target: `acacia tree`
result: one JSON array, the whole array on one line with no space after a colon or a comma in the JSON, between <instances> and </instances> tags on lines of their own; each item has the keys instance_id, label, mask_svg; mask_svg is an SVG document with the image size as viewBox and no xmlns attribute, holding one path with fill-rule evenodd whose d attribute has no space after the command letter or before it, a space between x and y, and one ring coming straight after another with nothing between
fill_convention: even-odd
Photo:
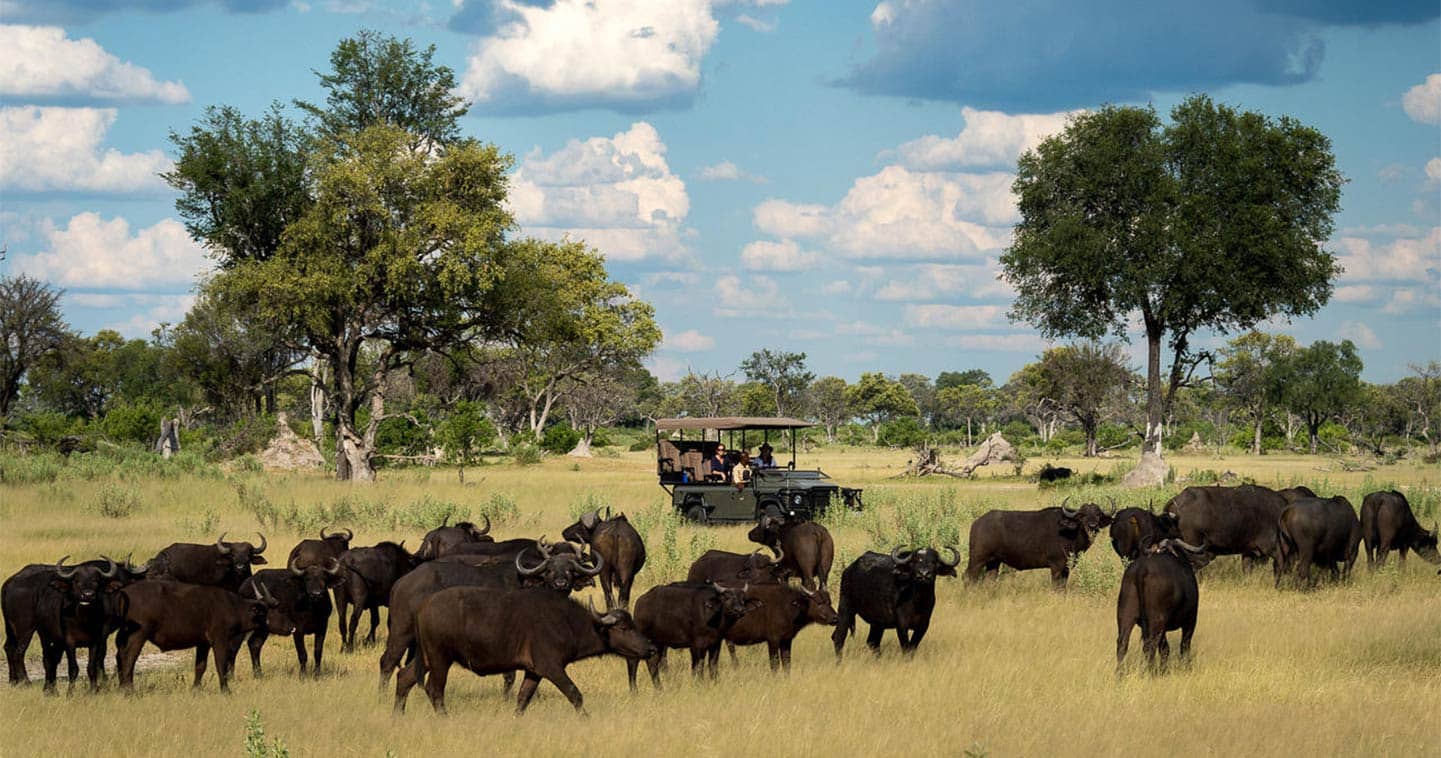
<instances>
[{"instance_id":1,"label":"acacia tree","mask_svg":"<svg viewBox=\"0 0 1441 758\"><path fill-rule=\"evenodd\" d=\"M1085 436L1085 457L1097 456L1097 433L1104 414L1124 398L1131 376L1123 350L1116 344L1083 343L1078 345L1059 347L1045 350L1039 363L1042 392L1077 423L1081 426Z\"/></svg>"},{"instance_id":2,"label":"acacia tree","mask_svg":"<svg viewBox=\"0 0 1441 758\"><path fill-rule=\"evenodd\" d=\"M1441 362L1431 361L1425 364L1410 364L1412 375L1401 379L1397 384L1397 391L1408 412L1407 425L1407 437L1418 435L1427 442L1431 455L1437 452L1437 441L1431 434L1431 420L1441 413Z\"/></svg>"},{"instance_id":3,"label":"acacia tree","mask_svg":"<svg viewBox=\"0 0 1441 758\"><path fill-rule=\"evenodd\" d=\"M60 348L70 331L61 316L58 305L61 291L23 274L15 277L0 277L0 423L7 419L18 396L22 380L31 367L44 356Z\"/></svg>"},{"instance_id":4,"label":"acacia tree","mask_svg":"<svg viewBox=\"0 0 1441 758\"><path fill-rule=\"evenodd\" d=\"M1126 339L1131 317L1139 316L1147 345L1146 414L1143 459L1159 460L1166 407L1205 356L1190 343L1199 329L1220 332L1249 328L1273 315L1309 316L1328 301L1338 266L1322 245L1330 236L1343 182L1325 135L1286 116L1276 119L1215 104L1209 97L1196 94L1174 108L1165 126L1152 108L1110 106L1074 117L1062 131L1021 156L1014 185L1020 216L1012 245L1000 258L1006 279L1018 290L1011 317L1034 324L1047 338L1071 336L1097 340L1110 333ZM1171 356L1167 381L1162 380L1163 342Z\"/></svg>"},{"instance_id":5,"label":"acacia tree","mask_svg":"<svg viewBox=\"0 0 1441 758\"><path fill-rule=\"evenodd\" d=\"M1363 366L1354 344L1348 339L1338 344L1320 340L1307 347L1298 350L1284 365L1285 399L1290 409L1301 417L1309 433L1310 453L1317 454L1319 443L1319 429L1323 423L1337 417L1354 404L1361 392L1360 374Z\"/></svg>"},{"instance_id":6,"label":"acacia tree","mask_svg":"<svg viewBox=\"0 0 1441 758\"><path fill-rule=\"evenodd\" d=\"M958 425L961 420L965 422L967 446L974 445L974 426L976 421L982 421L988 418L994 413L996 406L996 392L989 387L976 383L960 383L944 387L936 392L935 399L938 416Z\"/></svg>"},{"instance_id":7,"label":"acacia tree","mask_svg":"<svg viewBox=\"0 0 1441 758\"><path fill-rule=\"evenodd\" d=\"M902 417L919 415L920 408L905 386L879 372L863 373L857 383L846 389L847 401L855 415L867 419L870 423L874 443L878 443L880 427L882 423Z\"/></svg>"},{"instance_id":8,"label":"acacia tree","mask_svg":"<svg viewBox=\"0 0 1441 758\"><path fill-rule=\"evenodd\" d=\"M1273 335L1257 331L1251 331L1232 340L1220 352L1221 359L1215 377L1217 383L1237 406L1245 411L1253 427L1251 454L1261 456L1263 427L1266 420L1281 400L1284 388L1282 368L1297 350L1295 340L1288 335Z\"/></svg>"},{"instance_id":9,"label":"acacia tree","mask_svg":"<svg viewBox=\"0 0 1441 758\"><path fill-rule=\"evenodd\" d=\"M848 386L844 379L837 377L823 377L812 382L807 391L807 402L810 417L821 423L825 429L828 443L835 443L836 427L854 417L847 393Z\"/></svg>"},{"instance_id":10,"label":"acacia tree","mask_svg":"<svg viewBox=\"0 0 1441 758\"><path fill-rule=\"evenodd\" d=\"M740 369L750 381L762 384L771 392L776 416L785 416L788 410L793 412L814 376L805 366L806 354L762 349L741 362Z\"/></svg>"}]
</instances>

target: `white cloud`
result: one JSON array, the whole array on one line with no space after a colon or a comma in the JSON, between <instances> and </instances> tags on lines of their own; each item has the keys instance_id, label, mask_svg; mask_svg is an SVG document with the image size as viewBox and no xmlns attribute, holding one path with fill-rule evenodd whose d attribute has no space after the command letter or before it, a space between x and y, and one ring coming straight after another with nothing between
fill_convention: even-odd
<instances>
[{"instance_id":1,"label":"white cloud","mask_svg":"<svg viewBox=\"0 0 1441 758\"><path fill-rule=\"evenodd\" d=\"M0 25L0 49L6 52L0 56L0 96L26 99L33 102L38 99L86 99L129 102L187 103L191 96L182 82L158 82L149 70L121 60L106 51L92 39L68 39L63 28L46 26Z\"/></svg>"},{"instance_id":2,"label":"white cloud","mask_svg":"<svg viewBox=\"0 0 1441 758\"><path fill-rule=\"evenodd\" d=\"M0 108L0 187L29 191L70 191L116 193L156 192L165 190L167 184L157 175L171 167L171 161L159 150L126 154L113 149L102 150L101 144L116 115L116 109L106 108L24 107Z\"/></svg>"},{"instance_id":3,"label":"white cloud","mask_svg":"<svg viewBox=\"0 0 1441 758\"><path fill-rule=\"evenodd\" d=\"M958 305L927 304L923 305L907 305L904 310L905 323L916 327L960 330L969 330L985 328L993 325L1005 312L1005 307L997 305Z\"/></svg>"},{"instance_id":4,"label":"white cloud","mask_svg":"<svg viewBox=\"0 0 1441 758\"><path fill-rule=\"evenodd\" d=\"M834 280L822 286L821 290L821 294L835 296L849 294L852 290L852 284L846 280Z\"/></svg>"},{"instance_id":5,"label":"white cloud","mask_svg":"<svg viewBox=\"0 0 1441 758\"><path fill-rule=\"evenodd\" d=\"M734 19L739 23L757 32L770 32L775 30L776 26L775 22L768 22L751 16L747 14L740 14Z\"/></svg>"},{"instance_id":6,"label":"white cloud","mask_svg":"<svg viewBox=\"0 0 1441 758\"><path fill-rule=\"evenodd\" d=\"M997 352L1039 352L1046 347L1046 343L1036 334L1017 333L1013 334L993 334L963 335L946 338L943 342L947 345L969 350Z\"/></svg>"},{"instance_id":7,"label":"white cloud","mask_svg":"<svg viewBox=\"0 0 1441 758\"><path fill-rule=\"evenodd\" d=\"M631 111L687 103L700 86L702 61L720 29L709 0L558 0L544 5L515 0L498 0L495 4L495 33L476 42L458 91L478 104L476 113L485 113L490 106L521 111L597 107Z\"/></svg>"},{"instance_id":8,"label":"white cloud","mask_svg":"<svg viewBox=\"0 0 1441 758\"><path fill-rule=\"evenodd\" d=\"M668 336L664 339L663 348L684 352L699 352L709 350L715 346L715 340L711 337L692 329Z\"/></svg>"},{"instance_id":9,"label":"white cloud","mask_svg":"<svg viewBox=\"0 0 1441 758\"><path fill-rule=\"evenodd\" d=\"M527 156L513 177L508 203L518 222L531 234L553 240L565 235L584 240L614 261L632 261L650 258L677 258L685 255L681 226L690 208L684 181L671 172L665 157L667 148L652 125L641 121L613 136L571 141L548 157L536 151Z\"/></svg>"},{"instance_id":10,"label":"white cloud","mask_svg":"<svg viewBox=\"0 0 1441 758\"><path fill-rule=\"evenodd\" d=\"M903 144L894 150L883 153L882 158L896 158L896 162L910 169L920 171L940 171L984 167L1012 167L1023 152L1036 146L1045 138L1062 130L1068 118L1079 111L1048 114L1024 114L1012 115L996 111L984 111L966 107L961 109L966 125L956 137L950 138L928 135Z\"/></svg>"},{"instance_id":11,"label":"white cloud","mask_svg":"<svg viewBox=\"0 0 1441 758\"><path fill-rule=\"evenodd\" d=\"M1336 301L1346 303L1360 303L1371 302L1377 298L1379 291L1377 287L1370 285L1348 285L1337 287L1334 292L1333 297Z\"/></svg>"},{"instance_id":12,"label":"white cloud","mask_svg":"<svg viewBox=\"0 0 1441 758\"><path fill-rule=\"evenodd\" d=\"M1367 238L1356 236L1342 237L1338 242L1341 250L1338 261L1344 270L1342 281L1406 280L1425 280L1434 278L1441 269L1441 225L1412 236L1396 236L1388 242L1378 244Z\"/></svg>"},{"instance_id":13,"label":"white cloud","mask_svg":"<svg viewBox=\"0 0 1441 758\"><path fill-rule=\"evenodd\" d=\"M105 328L113 329L128 338L147 338L162 324L176 324L183 320L186 314L194 304L195 298L193 294L163 296L151 295L138 297L133 303L145 307L143 311L132 314L129 318L108 323Z\"/></svg>"},{"instance_id":14,"label":"white cloud","mask_svg":"<svg viewBox=\"0 0 1441 758\"><path fill-rule=\"evenodd\" d=\"M672 382L680 380L690 368L687 363L678 359L664 356L652 356L643 363L647 369L661 381Z\"/></svg>"},{"instance_id":15,"label":"white cloud","mask_svg":"<svg viewBox=\"0 0 1441 758\"><path fill-rule=\"evenodd\" d=\"M65 228L51 227L43 233L49 247L39 253L14 255L13 269L63 287L131 290L192 285L197 277L212 268L204 249L191 239L183 226L173 219L166 219L132 233L129 223L121 217L106 221L96 213L86 212L72 217Z\"/></svg>"},{"instance_id":16,"label":"white cloud","mask_svg":"<svg viewBox=\"0 0 1441 758\"><path fill-rule=\"evenodd\" d=\"M819 262L819 255L813 252L802 250L798 244L792 240L783 240L779 242L761 240L747 244L741 251L741 262L744 268L752 270L783 271L803 271L813 267Z\"/></svg>"},{"instance_id":17,"label":"white cloud","mask_svg":"<svg viewBox=\"0 0 1441 758\"><path fill-rule=\"evenodd\" d=\"M1359 347L1363 349L1373 350L1382 347L1382 343L1371 328L1363 323L1355 321L1349 321L1341 324L1334 335L1339 339L1349 339Z\"/></svg>"},{"instance_id":18,"label":"white cloud","mask_svg":"<svg viewBox=\"0 0 1441 758\"><path fill-rule=\"evenodd\" d=\"M701 168L700 177L703 181L747 181L758 184L768 183L767 177L752 174L741 169L729 160Z\"/></svg>"},{"instance_id":19,"label":"white cloud","mask_svg":"<svg viewBox=\"0 0 1441 758\"><path fill-rule=\"evenodd\" d=\"M882 301L903 302L931 301L964 295L975 298L999 298L1012 299L1015 290L999 278L999 267L996 259L988 259L985 264L924 264L910 267L909 275L891 279L875 293L875 298Z\"/></svg>"},{"instance_id":20,"label":"white cloud","mask_svg":"<svg viewBox=\"0 0 1441 758\"><path fill-rule=\"evenodd\" d=\"M1402 104L1406 113L1415 121L1428 124L1441 124L1441 72L1427 76L1424 82L1409 89L1402 97Z\"/></svg>"},{"instance_id":21,"label":"white cloud","mask_svg":"<svg viewBox=\"0 0 1441 758\"><path fill-rule=\"evenodd\" d=\"M1441 289L1434 285L1427 287L1399 287L1391 291L1386 298L1383 312L1390 315L1398 315L1407 313L1420 308L1424 308L1434 311L1441 308Z\"/></svg>"},{"instance_id":22,"label":"white cloud","mask_svg":"<svg viewBox=\"0 0 1441 758\"><path fill-rule=\"evenodd\" d=\"M790 315L790 310L781 298L778 284L771 278L762 275L748 276L744 281L736 275L726 275L717 279L714 287L715 303L712 311L715 316L730 318L764 318Z\"/></svg>"},{"instance_id":23,"label":"white cloud","mask_svg":"<svg viewBox=\"0 0 1441 758\"><path fill-rule=\"evenodd\" d=\"M1425 165L1424 172L1428 180L1427 185L1432 188L1441 182L1441 157L1431 158Z\"/></svg>"}]
</instances>

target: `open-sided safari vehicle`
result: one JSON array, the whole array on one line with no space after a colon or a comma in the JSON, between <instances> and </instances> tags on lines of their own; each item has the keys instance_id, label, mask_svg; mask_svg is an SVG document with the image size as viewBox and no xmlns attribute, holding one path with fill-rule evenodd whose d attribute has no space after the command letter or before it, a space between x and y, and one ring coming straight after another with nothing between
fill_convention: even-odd
<instances>
[{"instance_id":1,"label":"open-sided safari vehicle","mask_svg":"<svg viewBox=\"0 0 1441 758\"><path fill-rule=\"evenodd\" d=\"M659 484L671 495L673 507L690 520L698 522L744 522L757 520L768 508L806 518L818 517L837 499L847 507L858 511L862 506L862 489L841 487L819 469L797 469L795 460L796 431L813 425L797 419L759 417L661 418L656 425ZM778 461L767 467L758 454L744 470L749 476L732 476L727 468L742 468L741 453L769 451L771 435L789 439L790 463L783 465ZM718 472L712 462L723 445L725 465Z\"/></svg>"}]
</instances>

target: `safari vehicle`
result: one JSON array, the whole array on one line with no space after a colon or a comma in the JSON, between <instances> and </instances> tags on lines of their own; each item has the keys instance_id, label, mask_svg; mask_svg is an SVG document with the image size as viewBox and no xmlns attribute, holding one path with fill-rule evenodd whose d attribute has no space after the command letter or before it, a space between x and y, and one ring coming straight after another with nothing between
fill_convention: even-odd
<instances>
[{"instance_id":1,"label":"safari vehicle","mask_svg":"<svg viewBox=\"0 0 1441 758\"><path fill-rule=\"evenodd\" d=\"M755 521L768 509L806 518L820 516L835 500L856 511L862 508L862 489L841 487L821 470L796 468L796 432L814 425L797 419L760 417L661 418L656 425L658 475L660 484L671 496L673 507L690 520L701 523ZM773 434L780 439L789 438L790 463L772 468L759 468L753 458L750 479L742 485L716 479L720 473L710 471L709 461L724 441L728 465L738 465L740 452L753 452L761 445L768 445Z\"/></svg>"}]
</instances>

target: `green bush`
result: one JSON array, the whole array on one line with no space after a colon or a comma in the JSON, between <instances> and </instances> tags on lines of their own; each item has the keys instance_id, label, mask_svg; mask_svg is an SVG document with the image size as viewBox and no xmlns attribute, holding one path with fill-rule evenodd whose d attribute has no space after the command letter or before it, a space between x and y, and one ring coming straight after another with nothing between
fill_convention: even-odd
<instances>
[{"instance_id":1,"label":"green bush","mask_svg":"<svg viewBox=\"0 0 1441 758\"><path fill-rule=\"evenodd\" d=\"M560 423L547 427L539 444L544 451L558 455L566 454L575 448L581 438L581 433L571 428L568 424Z\"/></svg>"},{"instance_id":2,"label":"green bush","mask_svg":"<svg viewBox=\"0 0 1441 758\"><path fill-rule=\"evenodd\" d=\"M883 446L909 448L918 445L926 436L926 432L921 426L919 419L912 417L906 417L882 424L878 442Z\"/></svg>"},{"instance_id":3,"label":"green bush","mask_svg":"<svg viewBox=\"0 0 1441 758\"><path fill-rule=\"evenodd\" d=\"M102 433L111 440L121 442L134 442L146 445L153 444L159 437L161 419L163 415L161 408L152 401L143 400L135 402L118 402L112 405L100 423Z\"/></svg>"},{"instance_id":4,"label":"green bush","mask_svg":"<svg viewBox=\"0 0 1441 758\"><path fill-rule=\"evenodd\" d=\"M643 438L636 441L629 445L628 450L632 452L639 452L654 449L656 443L652 440Z\"/></svg>"},{"instance_id":5,"label":"green bush","mask_svg":"<svg viewBox=\"0 0 1441 758\"><path fill-rule=\"evenodd\" d=\"M603 427L594 429L592 436L592 448L596 448L605 447L617 444L610 431Z\"/></svg>"},{"instance_id":6,"label":"green bush","mask_svg":"<svg viewBox=\"0 0 1441 758\"><path fill-rule=\"evenodd\" d=\"M38 411L20 417L17 421L17 428L31 435L36 441L48 446L56 445L63 436L82 434L85 430L85 424L83 420L69 417L62 413L50 411Z\"/></svg>"},{"instance_id":7,"label":"green bush","mask_svg":"<svg viewBox=\"0 0 1441 758\"><path fill-rule=\"evenodd\" d=\"M523 443L518 445L512 445L511 450L512 457L515 463L522 466L540 464L543 454L541 448L536 445L529 443Z\"/></svg>"},{"instance_id":8,"label":"green bush","mask_svg":"<svg viewBox=\"0 0 1441 758\"><path fill-rule=\"evenodd\" d=\"M140 497L138 491L131 487L126 487L112 484L102 489L98 502L93 506L93 510L103 516L115 519L126 519L140 509Z\"/></svg>"}]
</instances>

